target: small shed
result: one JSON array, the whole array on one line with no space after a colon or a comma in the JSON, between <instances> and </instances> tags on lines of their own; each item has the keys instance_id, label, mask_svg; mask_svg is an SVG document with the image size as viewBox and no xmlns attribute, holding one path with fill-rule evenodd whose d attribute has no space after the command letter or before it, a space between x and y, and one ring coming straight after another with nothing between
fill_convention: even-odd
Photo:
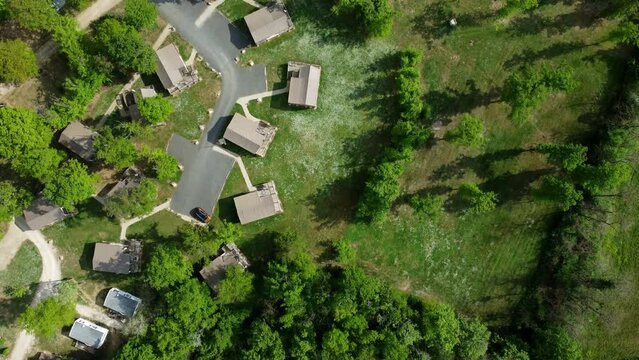
<instances>
[{"instance_id":1,"label":"small shed","mask_svg":"<svg viewBox=\"0 0 639 360\"><path fill-rule=\"evenodd\" d=\"M235 244L230 243L222 246L220 253L212 262L201 270L200 274L212 290L217 291L217 287L219 283L223 278L226 271L230 266L237 265L245 270L250 264L246 258Z\"/></svg>"},{"instance_id":2,"label":"small shed","mask_svg":"<svg viewBox=\"0 0 639 360\"><path fill-rule=\"evenodd\" d=\"M158 62L157 74L166 90L172 95L176 95L198 82L200 79L197 71L191 66L188 67L180 55L177 47L173 44L170 44L156 51L157 62Z\"/></svg>"},{"instance_id":3,"label":"small shed","mask_svg":"<svg viewBox=\"0 0 639 360\"><path fill-rule=\"evenodd\" d=\"M234 198L234 201L239 219L241 224L246 224L282 213L283 213L283 208L276 189L274 182L272 181L256 186L256 190L251 192Z\"/></svg>"},{"instance_id":4,"label":"small shed","mask_svg":"<svg viewBox=\"0 0 639 360\"><path fill-rule=\"evenodd\" d=\"M138 107L138 100L135 91L129 90L119 94L116 103L118 107L121 117L125 118L129 117L133 120L139 120L141 117Z\"/></svg>"},{"instance_id":5,"label":"small shed","mask_svg":"<svg viewBox=\"0 0 639 360\"><path fill-rule=\"evenodd\" d=\"M288 62L287 71L289 82L289 92L288 103L291 105L299 106L316 109L317 105L319 91L321 71L321 66L317 65L294 62Z\"/></svg>"},{"instance_id":6,"label":"small shed","mask_svg":"<svg viewBox=\"0 0 639 360\"><path fill-rule=\"evenodd\" d=\"M89 347L96 349L100 348L104 343L108 334L108 330L89 321L78 317L73 324L69 334L69 337Z\"/></svg>"},{"instance_id":7,"label":"small shed","mask_svg":"<svg viewBox=\"0 0 639 360\"><path fill-rule=\"evenodd\" d=\"M59 142L61 144L86 161L91 162L95 161L96 152L93 146L93 143L98 134L78 121L69 124L60 135Z\"/></svg>"},{"instance_id":8,"label":"small shed","mask_svg":"<svg viewBox=\"0 0 639 360\"><path fill-rule=\"evenodd\" d=\"M107 294L103 306L121 315L128 317L133 317L141 303L141 299L127 292L121 290L117 288L111 288Z\"/></svg>"},{"instance_id":9,"label":"small shed","mask_svg":"<svg viewBox=\"0 0 639 360\"><path fill-rule=\"evenodd\" d=\"M225 139L241 147L251 153L260 156L265 156L267 150L274 138L277 128L272 126L266 122L259 120L252 120L247 118L239 113L235 113L231 121L224 134Z\"/></svg>"},{"instance_id":10,"label":"small shed","mask_svg":"<svg viewBox=\"0 0 639 360\"><path fill-rule=\"evenodd\" d=\"M276 4L264 7L244 17L247 26L256 45L259 45L276 37L284 33L292 31L295 28L288 12L282 4Z\"/></svg>"},{"instance_id":11,"label":"small shed","mask_svg":"<svg viewBox=\"0 0 639 360\"><path fill-rule=\"evenodd\" d=\"M23 212L26 223L31 230L38 230L63 220L72 215L63 208L55 204L49 200L43 197L39 197Z\"/></svg>"},{"instance_id":12,"label":"small shed","mask_svg":"<svg viewBox=\"0 0 639 360\"><path fill-rule=\"evenodd\" d=\"M96 243L92 263L93 270L98 271L120 274L128 274L140 271L141 251L141 242L133 240L127 240L126 242L118 243Z\"/></svg>"}]
</instances>

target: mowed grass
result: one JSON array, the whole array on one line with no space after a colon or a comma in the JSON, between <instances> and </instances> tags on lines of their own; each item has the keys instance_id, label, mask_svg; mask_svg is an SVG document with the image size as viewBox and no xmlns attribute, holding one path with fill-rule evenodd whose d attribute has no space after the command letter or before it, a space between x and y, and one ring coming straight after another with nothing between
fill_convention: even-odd
<instances>
[{"instance_id":1,"label":"mowed grass","mask_svg":"<svg viewBox=\"0 0 639 360\"><path fill-rule=\"evenodd\" d=\"M585 350L586 359L600 359L621 360L639 357L639 225L637 221L639 214L636 204L639 199L639 179L634 178L632 182L622 189L623 199L616 199L618 207L611 220L614 226L608 228L609 234L605 238L599 261L600 267L596 276L603 279L610 279L614 284L614 288L600 291L591 290L597 310L585 312L586 317L575 314L574 329Z\"/></svg>"},{"instance_id":2,"label":"mowed grass","mask_svg":"<svg viewBox=\"0 0 639 360\"><path fill-rule=\"evenodd\" d=\"M11 346L11 342L13 342L19 331L16 321L19 315L28 306L40 277L42 269L42 262L37 248L30 241L25 241L20 248L6 269L0 272L0 337L9 341L7 345ZM15 289L26 288L30 289L24 298L18 298L12 297L8 290L11 288Z\"/></svg>"},{"instance_id":3,"label":"mowed grass","mask_svg":"<svg viewBox=\"0 0 639 360\"><path fill-rule=\"evenodd\" d=\"M329 242L346 237L356 249L361 266L408 292L454 304L460 311L478 315L496 325L503 324L523 293L538 254L540 240L548 234L550 218L558 209L531 201L530 192L537 179L550 171L543 158L529 150L539 143L581 141L591 136L599 122L599 113L615 93L621 67L627 56L605 39L616 23L598 19L605 9L605 5L576 2L569 6L560 1L498 23L492 1L459 0L450 14L459 20L456 29L448 26L449 15L442 16L442 2L403 0L393 2L398 13L392 34L388 38L362 41L345 25L336 23L327 6L307 0L290 1L287 5L297 29L248 52L242 58L242 62L266 63L270 89L285 86L285 65L290 59L323 65L318 110L289 109L285 95L250 104L250 113L280 128L265 159L242 154L253 183L275 180L286 213L245 227L246 239L268 230L295 230L307 238L309 251L319 255ZM396 120L395 100L392 96L394 53L404 47L417 47L424 55L422 74L426 103L432 106L435 119L444 124L429 144L418 150L402 181L403 193L391 212L388 221L381 225L352 224L354 210L365 179L364 172L390 137L386 125ZM510 108L500 100L503 83L510 74L526 64L557 66L565 63L573 66L578 87L569 94L551 94L531 116L529 123L517 127L509 119ZM462 114L470 112L482 118L486 127L486 143L477 150L454 146L441 140L446 130L454 126ZM492 213L466 216L456 200L456 188L468 181L499 194L500 206ZM411 195L435 192L449 198L444 217L438 222L419 220L406 204ZM234 219L232 196L247 191L238 172L232 172L219 205L220 217Z\"/></svg>"},{"instance_id":4,"label":"mowed grass","mask_svg":"<svg viewBox=\"0 0 639 360\"><path fill-rule=\"evenodd\" d=\"M221 5L217 7L217 10L221 12L232 24L241 20L247 15L258 9L242 0L225 0Z\"/></svg>"}]
</instances>

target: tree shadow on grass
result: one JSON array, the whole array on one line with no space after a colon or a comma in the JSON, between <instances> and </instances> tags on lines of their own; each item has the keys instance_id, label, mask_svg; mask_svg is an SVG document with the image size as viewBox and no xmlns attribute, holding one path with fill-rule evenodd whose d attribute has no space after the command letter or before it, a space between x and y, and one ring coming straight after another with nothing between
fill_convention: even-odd
<instances>
[{"instance_id":1,"label":"tree shadow on grass","mask_svg":"<svg viewBox=\"0 0 639 360\"><path fill-rule=\"evenodd\" d=\"M518 172L520 173L506 173L492 178L482 184L482 188L485 190L495 192L498 198L498 203L502 204L508 202L515 202L520 201L531 193L531 185L542 176L552 174L556 170L549 168L546 169L533 170Z\"/></svg>"},{"instance_id":2,"label":"tree shadow on grass","mask_svg":"<svg viewBox=\"0 0 639 360\"><path fill-rule=\"evenodd\" d=\"M487 92L482 92L477 86L475 80L468 80L466 83L466 88L462 90L447 88L443 90L434 90L428 91L424 100L432 106L433 113L444 117L448 117L463 113L467 113L476 108L482 106L486 106L500 101L501 95L501 90L497 88L493 88Z\"/></svg>"},{"instance_id":3,"label":"tree shadow on grass","mask_svg":"<svg viewBox=\"0 0 639 360\"><path fill-rule=\"evenodd\" d=\"M411 21L413 31L421 35L427 41L430 47L432 42L454 32L456 28L450 25L450 20L455 19L458 25L466 27L479 26L486 20L495 16L493 12L480 12L464 14L456 14L454 9L450 3L446 1L441 0L426 6L421 14L414 17Z\"/></svg>"},{"instance_id":4,"label":"tree shadow on grass","mask_svg":"<svg viewBox=\"0 0 639 360\"><path fill-rule=\"evenodd\" d=\"M383 55L367 66L366 71L369 75L367 79L356 86L347 98L354 103L354 108L360 110L364 110L371 114L379 114L386 122L395 123L398 112L397 105L396 82L396 74L395 70L399 68L399 61L398 54L394 52Z\"/></svg>"},{"instance_id":5,"label":"tree shadow on grass","mask_svg":"<svg viewBox=\"0 0 639 360\"><path fill-rule=\"evenodd\" d=\"M15 323L18 318L27 308L31 303L35 293L38 289L39 283L33 283L28 286L29 290L27 295L21 298L12 297L8 298L0 298L0 315L0 326L10 326Z\"/></svg>"},{"instance_id":6,"label":"tree shadow on grass","mask_svg":"<svg viewBox=\"0 0 639 360\"><path fill-rule=\"evenodd\" d=\"M463 155L460 156L453 162L443 165L434 171L428 180L435 181L444 181L454 179L459 179L464 177L468 169L472 170L478 177L485 179L494 176L493 172L491 168L491 164L497 161L504 161L516 157L527 150L520 149L510 149L500 150L489 153L482 154L474 157Z\"/></svg>"},{"instance_id":7,"label":"tree shadow on grass","mask_svg":"<svg viewBox=\"0 0 639 360\"><path fill-rule=\"evenodd\" d=\"M276 248L274 240L277 233L270 231L265 231L257 234L249 240L245 241L241 244L241 250L251 262L251 272L259 274L265 274L268 262L274 259Z\"/></svg>"},{"instance_id":8,"label":"tree shadow on grass","mask_svg":"<svg viewBox=\"0 0 639 360\"><path fill-rule=\"evenodd\" d=\"M530 49L524 49L522 52L515 55L504 63L504 66L509 69L526 64L532 64L538 60L549 59L567 54L578 50L588 46L582 42L576 41L572 41L570 42L566 42L554 44L541 50L534 51Z\"/></svg>"},{"instance_id":9,"label":"tree shadow on grass","mask_svg":"<svg viewBox=\"0 0 639 360\"><path fill-rule=\"evenodd\" d=\"M602 17L608 9L610 4L605 1L580 1L575 2L576 6L575 10L569 13L557 15L553 18L548 18L541 15L537 12L530 12L523 16L517 17L513 19L508 26L506 31L517 36L528 36L540 33L545 30L549 35L557 35L565 32L575 27L583 29L591 28L602 21Z\"/></svg>"},{"instance_id":10,"label":"tree shadow on grass","mask_svg":"<svg viewBox=\"0 0 639 360\"><path fill-rule=\"evenodd\" d=\"M342 145L342 153L348 156L343 168L348 169L348 175L333 180L320 188L305 200L310 207L314 215L313 220L320 223L319 228L330 227L353 219L360 198L366 181L368 177L368 168L377 163L388 140L384 138L384 131L374 130L360 135L351 139L345 139ZM379 154L372 157L371 154Z\"/></svg>"}]
</instances>

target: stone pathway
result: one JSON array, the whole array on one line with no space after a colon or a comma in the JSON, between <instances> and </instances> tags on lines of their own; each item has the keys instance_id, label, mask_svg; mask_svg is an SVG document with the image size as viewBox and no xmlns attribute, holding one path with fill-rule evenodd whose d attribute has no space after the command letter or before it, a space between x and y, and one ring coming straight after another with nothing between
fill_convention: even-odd
<instances>
[{"instance_id":1,"label":"stone pathway","mask_svg":"<svg viewBox=\"0 0 639 360\"><path fill-rule=\"evenodd\" d=\"M127 231L130 226L151 216L163 210L169 210L170 198L169 200L155 207L150 213L131 219L125 220L120 223L121 227L120 238L121 240L125 240Z\"/></svg>"},{"instance_id":2,"label":"stone pathway","mask_svg":"<svg viewBox=\"0 0 639 360\"><path fill-rule=\"evenodd\" d=\"M253 120L259 121L259 119L250 114L248 107L248 102L255 100L287 93L289 90L288 84L285 88L274 90L264 92L252 95L242 97L237 100L237 102L242 108L244 112L246 117Z\"/></svg>"},{"instance_id":3,"label":"stone pathway","mask_svg":"<svg viewBox=\"0 0 639 360\"><path fill-rule=\"evenodd\" d=\"M218 146L213 146L213 150L235 159L239 167L246 185L249 191L254 191L257 189L253 185L249 177L248 173L242 160L240 156L228 150Z\"/></svg>"}]
</instances>

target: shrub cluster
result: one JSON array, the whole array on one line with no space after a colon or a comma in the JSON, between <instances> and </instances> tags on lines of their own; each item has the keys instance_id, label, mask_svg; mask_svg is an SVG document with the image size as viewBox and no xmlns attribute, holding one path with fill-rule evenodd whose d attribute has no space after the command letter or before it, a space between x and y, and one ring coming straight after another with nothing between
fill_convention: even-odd
<instances>
[{"instance_id":1,"label":"shrub cluster","mask_svg":"<svg viewBox=\"0 0 639 360\"><path fill-rule=\"evenodd\" d=\"M338 15L346 15L353 16L357 22L359 22L362 29L370 36L377 37L381 37L389 35L392 29L394 10L388 0L338 0L331 10Z\"/></svg>"},{"instance_id":2,"label":"shrub cluster","mask_svg":"<svg viewBox=\"0 0 639 360\"><path fill-rule=\"evenodd\" d=\"M417 50L409 49L400 53L400 67L397 78L398 98L400 112L399 121L395 123L391 129L391 143L385 150L380 162L369 170L369 174L359 206L357 216L364 221L380 222L384 220L393 203L401 193L399 180L405 169L407 163L412 157L415 148L426 141L432 134L419 123L424 111L421 88L419 65L421 61L421 55Z\"/></svg>"}]
</instances>

